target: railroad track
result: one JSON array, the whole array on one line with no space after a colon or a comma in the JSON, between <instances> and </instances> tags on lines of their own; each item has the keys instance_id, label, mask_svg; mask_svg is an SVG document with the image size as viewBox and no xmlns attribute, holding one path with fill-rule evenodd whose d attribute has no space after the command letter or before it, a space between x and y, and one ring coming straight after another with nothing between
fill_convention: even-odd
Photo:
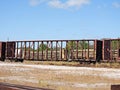
<instances>
[{"instance_id":1,"label":"railroad track","mask_svg":"<svg viewBox=\"0 0 120 90\"><path fill-rule=\"evenodd\" d=\"M0 90L53 90L53 89L39 88L27 86L21 85L12 84L6 83L0 83Z\"/></svg>"}]
</instances>

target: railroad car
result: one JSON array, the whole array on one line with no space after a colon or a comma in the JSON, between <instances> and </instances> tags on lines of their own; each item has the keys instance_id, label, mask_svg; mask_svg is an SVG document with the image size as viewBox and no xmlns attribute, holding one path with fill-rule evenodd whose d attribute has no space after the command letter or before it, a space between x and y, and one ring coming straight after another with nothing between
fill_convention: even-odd
<instances>
[{"instance_id":1,"label":"railroad car","mask_svg":"<svg viewBox=\"0 0 120 90\"><path fill-rule=\"evenodd\" d=\"M106 62L115 61L115 62L120 60L120 39L104 39L102 40L90 39L88 40L40 40L22 41L14 41L0 42L0 59L3 60L7 59L14 60L19 60L23 61L24 58L24 60L43 61L73 61L90 62L102 62L102 61Z\"/></svg>"}]
</instances>

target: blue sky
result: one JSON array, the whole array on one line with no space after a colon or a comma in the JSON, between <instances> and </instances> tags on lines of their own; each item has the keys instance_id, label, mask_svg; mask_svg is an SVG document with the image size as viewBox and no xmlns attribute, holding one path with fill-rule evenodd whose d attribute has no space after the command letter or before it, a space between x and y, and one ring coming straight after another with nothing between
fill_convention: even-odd
<instances>
[{"instance_id":1,"label":"blue sky","mask_svg":"<svg viewBox=\"0 0 120 90\"><path fill-rule=\"evenodd\" d=\"M10 40L37 40L56 39L91 39L112 38L116 38L120 37L120 0L0 0L0 40L3 41Z\"/></svg>"}]
</instances>

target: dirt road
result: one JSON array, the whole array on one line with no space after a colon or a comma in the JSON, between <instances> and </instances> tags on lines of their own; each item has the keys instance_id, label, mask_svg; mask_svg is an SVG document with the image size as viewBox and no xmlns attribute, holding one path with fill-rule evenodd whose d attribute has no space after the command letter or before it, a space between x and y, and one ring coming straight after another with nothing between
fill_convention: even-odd
<instances>
[{"instance_id":1,"label":"dirt road","mask_svg":"<svg viewBox=\"0 0 120 90\"><path fill-rule=\"evenodd\" d=\"M49 88L57 90L110 90L110 86L113 84L120 84L120 69L102 68L78 67L60 66L42 65L37 65L18 63L14 63L0 62L0 82L4 82L18 84L31 86L40 87Z\"/></svg>"}]
</instances>

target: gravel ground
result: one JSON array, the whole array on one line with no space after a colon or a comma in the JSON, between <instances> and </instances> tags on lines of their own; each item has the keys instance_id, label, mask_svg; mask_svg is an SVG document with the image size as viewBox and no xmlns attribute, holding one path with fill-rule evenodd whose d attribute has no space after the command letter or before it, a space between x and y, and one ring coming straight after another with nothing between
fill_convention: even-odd
<instances>
[{"instance_id":1,"label":"gravel ground","mask_svg":"<svg viewBox=\"0 0 120 90\"><path fill-rule=\"evenodd\" d=\"M69 89L70 90L90 90L101 90L102 87L102 90L110 90L110 86L113 84L120 84L120 69L104 68L99 68L81 67L75 67L63 66L41 65L37 65L18 63L14 63L0 62L0 81L2 82L6 82L20 84L28 85L33 86L37 86L44 87L61 90ZM71 87L70 89L66 87Z\"/></svg>"}]
</instances>

